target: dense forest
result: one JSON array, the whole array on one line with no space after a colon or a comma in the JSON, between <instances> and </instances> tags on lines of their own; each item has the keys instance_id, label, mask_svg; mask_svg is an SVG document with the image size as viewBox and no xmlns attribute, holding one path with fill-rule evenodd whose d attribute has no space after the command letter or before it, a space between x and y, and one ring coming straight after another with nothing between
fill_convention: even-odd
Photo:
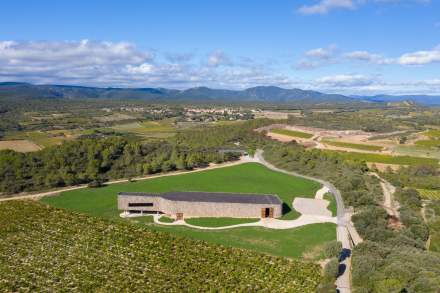
<instances>
[{"instance_id":1,"label":"dense forest","mask_svg":"<svg viewBox=\"0 0 440 293\"><path fill-rule=\"evenodd\" d=\"M6 150L0 152L0 191L4 193L15 193L23 191L29 191L87 183L97 185L109 179L124 178L169 171L189 169L205 166L212 162L218 163L236 159L238 155L230 152L220 153L216 149L202 148L191 148L182 144L178 145L171 142L151 142L147 143L135 142L130 142L122 138L83 139L70 142L66 142L59 146L49 147L37 152L29 153L22 153Z\"/></svg>"},{"instance_id":2,"label":"dense forest","mask_svg":"<svg viewBox=\"0 0 440 293\"><path fill-rule=\"evenodd\" d=\"M424 222L421 212L422 202L416 190L407 189L399 189L396 194L401 206L400 210L402 227L397 228L390 225L390 219L384 209L380 206L383 196L378 180L368 174L368 169L364 162L360 161L350 160L335 153L330 154L319 150L306 151L302 146L292 143L285 145L273 144L265 149L266 158L279 167L305 174L322 178L331 182L340 189L346 205L355 207L355 214L352 219L356 228L365 241L354 248L352 261L353 267L352 277L354 292L436 292L440 286L440 255L433 252L426 251L426 242L429 236L429 226Z\"/></svg>"}]
</instances>

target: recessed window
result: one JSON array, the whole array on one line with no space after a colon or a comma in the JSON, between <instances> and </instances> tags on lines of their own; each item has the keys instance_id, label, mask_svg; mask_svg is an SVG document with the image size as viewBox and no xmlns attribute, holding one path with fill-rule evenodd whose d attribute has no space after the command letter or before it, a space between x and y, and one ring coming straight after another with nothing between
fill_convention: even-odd
<instances>
[{"instance_id":1,"label":"recessed window","mask_svg":"<svg viewBox=\"0 0 440 293\"><path fill-rule=\"evenodd\" d=\"M153 203L129 203L128 206L131 207L149 207L153 206Z\"/></svg>"}]
</instances>

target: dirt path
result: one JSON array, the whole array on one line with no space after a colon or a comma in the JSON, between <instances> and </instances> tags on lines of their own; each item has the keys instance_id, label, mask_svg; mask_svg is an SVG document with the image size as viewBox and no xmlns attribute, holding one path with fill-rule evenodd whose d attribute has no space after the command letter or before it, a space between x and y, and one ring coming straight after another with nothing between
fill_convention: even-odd
<instances>
[{"instance_id":1,"label":"dirt path","mask_svg":"<svg viewBox=\"0 0 440 293\"><path fill-rule=\"evenodd\" d=\"M384 197L383 206L389 215L399 219L400 215L398 209L399 209L399 205L397 201L395 201L394 196L393 196L396 190L396 187L395 187L390 183L378 175L377 173L371 172L370 175L375 177L379 179L380 181L381 189L382 187Z\"/></svg>"},{"instance_id":2,"label":"dirt path","mask_svg":"<svg viewBox=\"0 0 440 293\"><path fill-rule=\"evenodd\" d=\"M228 167L237 165L253 161L247 157L243 157L237 161L224 163L220 164L213 164L205 168L202 168L189 171L179 171L171 172L163 174L146 176L139 177L133 178L130 180L138 181L147 180L162 177L181 175L184 174L200 172L215 169ZM24 195L20 195L3 198L0 198L0 202L8 201L13 200L21 200L28 199L37 200L43 197L48 196L53 196L63 192L86 188L89 186L86 184L62 188L52 190L43 192ZM119 179L111 181L104 183L108 185L129 182L129 179Z\"/></svg>"}]
</instances>

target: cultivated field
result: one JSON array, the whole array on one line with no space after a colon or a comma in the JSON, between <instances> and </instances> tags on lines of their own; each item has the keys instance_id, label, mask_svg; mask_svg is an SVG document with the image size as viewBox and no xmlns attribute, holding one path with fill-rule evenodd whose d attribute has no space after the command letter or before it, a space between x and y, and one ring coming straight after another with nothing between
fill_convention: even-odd
<instances>
[{"instance_id":1,"label":"cultivated field","mask_svg":"<svg viewBox=\"0 0 440 293\"><path fill-rule=\"evenodd\" d=\"M353 152L338 152L338 153L348 159L364 161L374 163L378 163L398 165L409 165L426 164L430 164L437 165L438 161L437 159L417 157L405 156L395 156L380 154L365 153ZM326 150L326 152L337 152L337 151L330 150Z\"/></svg>"},{"instance_id":2,"label":"cultivated field","mask_svg":"<svg viewBox=\"0 0 440 293\"><path fill-rule=\"evenodd\" d=\"M204 231L178 226L160 226L149 223L151 219L137 222L139 218L128 220L120 218L116 205L117 192L124 191L161 192L174 191L197 191L220 192L265 193L277 194L285 202L286 212L283 219L294 219L300 214L290 208L295 196L312 197L321 186L315 182L272 171L259 164L249 163L236 166L195 173L179 175L129 183L118 184L96 189L85 189L62 193L60 196L43 198L42 201L54 206L118 221L129 221L153 229L224 245L245 248L276 255L291 257L301 257L304 252L336 238L335 224L316 224L288 230L272 230L258 227L216 231ZM194 221L210 226L214 225L213 220L194 219ZM227 224L234 224L244 220L240 219L229 219ZM220 219L220 224L226 223L224 219Z\"/></svg>"},{"instance_id":3,"label":"cultivated field","mask_svg":"<svg viewBox=\"0 0 440 293\"><path fill-rule=\"evenodd\" d=\"M320 280L320 269L318 265L275 257L239 249L224 247L174 236L168 233L160 233L124 223L118 223L56 209L34 202L15 201L0 204L0 292L193 292L271 291L276 292L314 292Z\"/></svg>"},{"instance_id":4,"label":"cultivated field","mask_svg":"<svg viewBox=\"0 0 440 293\"><path fill-rule=\"evenodd\" d=\"M37 151L41 149L38 145L28 140L8 140L4 141L0 141L0 150L10 149L19 152L30 152Z\"/></svg>"},{"instance_id":5,"label":"cultivated field","mask_svg":"<svg viewBox=\"0 0 440 293\"><path fill-rule=\"evenodd\" d=\"M347 142L339 141L326 140L322 140L321 142L327 145L345 148L362 150L365 151L378 152L384 149L382 148L384 147L375 145L360 144Z\"/></svg>"},{"instance_id":6,"label":"cultivated field","mask_svg":"<svg viewBox=\"0 0 440 293\"><path fill-rule=\"evenodd\" d=\"M176 132L176 128L173 125L171 120L163 120L159 121L154 121L136 122L125 124L119 124L112 127L113 130L120 132L126 133L130 133L146 137L159 137L161 138L173 136Z\"/></svg>"},{"instance_id":7,"label":"cultivated field","mask_svg":"<svg viewBox=\"0 0 440 293\"><path fill-rule=\"evenodd\" d=\"M286 129L272 129L271 132L277 134L285 135L287 136L296 137L300 138L309 139L313 137L313 134L308 133L299 131L292 130Z\"/></svg>"},{"instance_id":8,"label":"cultivated field","mask_svg":"<svg viewBox=\"0 0 440 293\"><path fill-rule=\"evenodd\" d=\"M417 189L420 195L423 199L434 200L440 200L440 190L422 189Z\"/></svg>"}]
</instances>

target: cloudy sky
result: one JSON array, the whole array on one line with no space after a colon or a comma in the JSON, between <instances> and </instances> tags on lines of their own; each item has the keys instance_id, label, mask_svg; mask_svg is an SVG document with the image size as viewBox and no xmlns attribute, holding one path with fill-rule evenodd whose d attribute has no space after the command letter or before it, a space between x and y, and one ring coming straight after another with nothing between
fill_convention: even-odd
<instances>
[{"instance_id":1,"label":"cloudy sky","mask_svg":"<svg viewBox=\"0 0 440 293\"><path fill-rule=\"evenodd\" d=\"M41 84L46 83L104 86L186 88L196 86L206 86L218 88L242 88L260 85L276 85L289 88L312 89L335 93L352 94L376 94L380 93L399 94L440 94L440 0L222 0L92 1L4 0L0 12L0 81L23 81Z\"/></svg>"}]
</instances>

